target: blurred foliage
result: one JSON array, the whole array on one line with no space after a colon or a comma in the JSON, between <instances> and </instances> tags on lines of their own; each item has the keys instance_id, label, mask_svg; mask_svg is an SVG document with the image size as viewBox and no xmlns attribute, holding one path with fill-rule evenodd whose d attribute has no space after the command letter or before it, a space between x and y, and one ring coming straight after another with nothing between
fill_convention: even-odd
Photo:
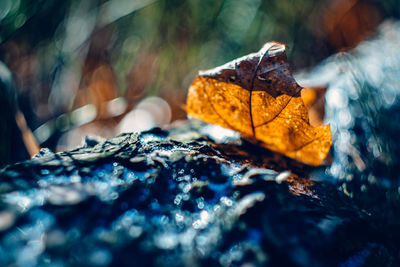
<instances>
[{"instance_id":1,"label":"blurred foliage","mask_svg":"<svg viewBox=\"0 0 400 267\"><path fill-rule=\"evenodd\" d=\"M18 129L14 116L16 113L16 98L15 91L13 87L11 73L7 69L4 64L0 63L0 112L1 116L0 133L0 140L5 140L0 143L1 144L0 153L0 166L10 162L16 161L23 158L26 158L28 155L25 150L24 145L22 141L22 137ZM14 139L14 143L9 141ZM10 153L10 151L14 151L14 153Z\"/></svg>"},{"instance_id":2,"label":"blurred foliage","mask_svg":"<svg viewBox=\"0 0 400 267\"><path fill-rule=\"evenodd\" d=\"M43 1L1 0L0 5L0 60L4 62L14 75L19 105L26 118L29 127L34 130L45 123L54 120L51 127L34 132L42 145L55 149L63 133L84 124L93 125L82 130L82 134L94 133L105 136L116 135L119 121L145 97L153 95L160 96L169 103L172 113L172 120L182 119L186 117L184 105L187 88L199 69L207 69L258 49L267 41L274 40L287 44L289 48L288 57L294 64L296 70L312 66L327 56L342 49L355 46L360 41L373 35L376 27L386 17L400 17L400 1L356 0L271 0L267 1L257 0L189 0L185 1L173 0L89 0L85 1L71 0L60 1L52 0ZM72 124L72 118L59 116L86 105L92 105L97 110L93 118L84 118L82 122ZM125 101L122 113L110 113L107 103L119 97ZM63 148L70 148L66 140Z\"/></svg>"}]
</instances>

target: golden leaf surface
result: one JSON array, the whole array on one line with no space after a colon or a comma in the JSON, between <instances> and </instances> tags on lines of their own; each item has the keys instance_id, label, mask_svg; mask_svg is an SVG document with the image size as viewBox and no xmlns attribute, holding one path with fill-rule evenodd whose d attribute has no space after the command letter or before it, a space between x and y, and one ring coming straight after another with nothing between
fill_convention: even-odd
<instances>
[{"instance_id":1,"label":"golden leaf surface","mask_svg":"<svg viewBox=\"0 0 400 267\"><path fill-rule=\"evenodd\" d=\"M214 124L240 132L243 137L250 140L258 140L265 147L307 164L316 166L320 165L327 156L332 143L329 125L314 127L310 125L308 112L301 97L301 88L292 76L291 70L286 58L285 45L275 42L269 42L259 51L237 59L211 70L199 72L189 89L187 101L187 111L189 116Z\"/></svg>"}]
</instances>

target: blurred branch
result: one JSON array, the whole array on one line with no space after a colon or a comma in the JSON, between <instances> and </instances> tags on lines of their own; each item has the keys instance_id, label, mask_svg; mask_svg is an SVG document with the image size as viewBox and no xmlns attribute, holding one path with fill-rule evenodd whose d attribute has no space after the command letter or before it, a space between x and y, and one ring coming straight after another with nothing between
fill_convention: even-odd
<instances>
[{"instance_id":1,"label":"blurred branch","mask_svg":"<svg viewBox=\"0 0 400 267\"><path fill-rule=\"evenodd\" d=\"M24 31L24 26L30 23L30 21L37 17L40 12L45 8L46 0L38 0L36 1L28 1L28 5L24 5L24 1L16 1L16 3L20 3L18 7L17 11L12 14L6 14L4 18L0 20L0 46L16 36L17 35Z\"/></svg>"},{"instance_id":2,"label":"blurred branch","mask_svg":"<svg viewBox=\"0 0 400 267\"><path fill-rule=\"evenodd\" d=\"M129 15L158 1L159 0L114 0L105 3L99 7L99 13L101 14L100 18L98 22L98 27L101 28L113 23L122 18Z\"/></svg>"},{"instance_id":3,"label":"blurred branch","mask_svg":"<svg viewBox=\"0 0 400 267\"><path fill-rule=\"evenodd\" d=\"M15 119L19 129L20 129L25 146L30 156L31 157L32 157L38 153L39 153L40 148L36 140L28 126L27 126L25 118L22 112L18 111L17 112L15 116Z\"/></svg>"}]
</instances>

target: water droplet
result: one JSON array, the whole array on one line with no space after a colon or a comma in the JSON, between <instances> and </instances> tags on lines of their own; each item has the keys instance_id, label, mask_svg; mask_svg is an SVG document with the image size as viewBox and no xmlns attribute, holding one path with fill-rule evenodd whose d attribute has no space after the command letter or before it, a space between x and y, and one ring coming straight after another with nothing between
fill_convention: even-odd
<instances>
[{"instance_id":1,"label":"water droplet","mask_svg":"<svg viewBox=\"0 0 400 267\"><path fill-rule=\"evenodd\" d=\"M233 201L229 198L225 196L223 197L221 197L220 202L224 205L228 207L231 207L233 205Z\"/></svg>"},{"instance_id":2,"label":"water droplet","mask_svg":"<svg viewBox=\"0 0 400 267\"><path fill-rule=\"evenodd\" d=\"M175 218L176 222L183 222L184 220L184 216L178 213L176 215L175 213Z\"/></svg>"},{"instance_id":3,"label":"water droplet","mask_svg":"<svg viewBox=\"0 0 400 267\"><path fill-rule=\"evenodd\" d=\"M172 249L178 245L178 239L176 235L172 233L168 232L169 233L165 233L155 236L155 238L154 242L157 247L161 249L168 249L166 250Z\"/></svg>"},{"instance_id":4,"label":"water droplet","mask_svg":"<svg viewBox=\"0 0 400 267\"><path fill-rule=\"evenodd\" d=\"M100 249L96 249L89 255L88 260L92 265L101 266L106 266L110 264L112 259L112 255L111 254L108 250Z\"/></svg>"},{"instance_id":5,"label":"water droplet","mask_svg":"<svg viewBox=\"0 0 400 267\"><path fill-rule=\"evenodd\" d=\"M41 172L42 175L49 175L50 173L50 171L46 169L42 169Z\"/></svg>"}]
</instances>

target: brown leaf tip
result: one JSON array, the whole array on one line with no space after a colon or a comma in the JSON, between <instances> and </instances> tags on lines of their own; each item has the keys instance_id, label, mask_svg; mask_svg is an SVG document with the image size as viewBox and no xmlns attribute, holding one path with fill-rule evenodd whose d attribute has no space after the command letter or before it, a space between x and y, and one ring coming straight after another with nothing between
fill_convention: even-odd
<instances>
[{"instance_id":1,"label":"brown leaf tip","mask_svg":"<svg viewBox=\"0 0 400 267\"><path fill-rule=\"evenodd\" d=\"M223 65L206 71L200 71L198 76L208 78L215 79L222 82L236 84L246 90L253 91L253 90L264 91L275 97L279 96L281 94L287 94L293 96L299 93L301 89L292 76L292 72L286 56L286 45L276 42L268 42L257 52L238 58Z\"/></svg>"}]
</instances>

